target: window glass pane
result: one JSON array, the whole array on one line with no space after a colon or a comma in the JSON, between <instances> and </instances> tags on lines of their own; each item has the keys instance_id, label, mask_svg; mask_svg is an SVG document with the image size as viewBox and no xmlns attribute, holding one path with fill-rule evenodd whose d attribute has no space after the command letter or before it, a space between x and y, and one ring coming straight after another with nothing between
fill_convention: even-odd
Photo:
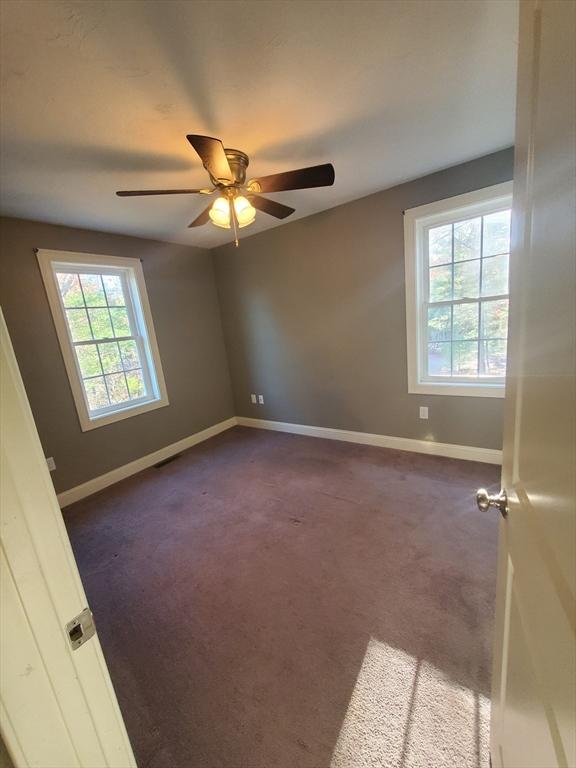
<instances>
[{"instance_id":1,"label":"window glass pane","mask_svg":"<svg viewBox=\"0 0 576 768\"><path fill-rule=\"evenodd\" d=\"M80 307L84 306L84 303L80 286L79 278L77 274L63 273L58 273L57 277L59 288L63 301L65 307Z\"/></svg>"},{"instance_id":2,"label":"window glass pane","mask_svg":"<svg viewBox=\"0 0 576 768\"><path fill-rule=\"evenodd\" d=\"M438 341L449 340L451 337L451 306L443 306L441 307L429 307L428 312L428 341Z\"/></svg>"},{"instance_id":3,"label":"window glass pane","mask_svg":"<svg viewBox=\"0 0 576 768\"><path fill-rule=\"evenodd\" d=\"M482 263L482 296L508 294L508 268L509 256L505 254L484 259Z\"/></svg>"},{"instance_id":4,"label":"window glass pane","mask_svg":"<svg viewBox=\"0 0 576 768\"><path fill-rule=\"evenodd\" d=\"M456 376L476 376L478 373L478 342L463 341L453 342L452 357L452 374Z\"/></svg>"},{"instance_id":5,"label":"window glass pane","mask_svg":"<svg viewBox=\"0 0 576 768\"><path fill-rule=\"evenodd\" d=\"M482 337L486 339L488 338L495 339L503 339L507 338L508 317L508 300L500 300L496 301L491 301L483 302L482 307Z\"/></svg>"},{"instance_id":6,"label":"window glass pane","mask_svg":"<svg viewBox=\"0 0 576 768\"><path fill-rule=\"evenodd\" d=\"M93 333L95 339L109 338L113 338L114 334L113 333L108 309L105 308L101 309L89 309L88 311Z\"/></svg>"},{"instance_id":7,"label":"window glass pane","mask_svg":"<svg viewBox=\"0 0 576 768\"><path fill-rule=\"evenodd\" d=\"M481 217L460 222L454 224L454 260L459 261L480 258L481 236Z\"/></svg>"},{"instance_id":8,"label":"window glass pane","mask_svg":"<svg viewBox=\"0 0 576 768\"><path fill-rule=\"evenodd\" d=\"M483 245L483 256L488 256L506 253L509 253L510 245L510 224L511 210L507 210L484 216L484 222Z\"/></svg>"},{"instance_id":9,"label":"window glass pane","mask_svg":"<svg viewBox=\"0 0 576 768\"><path fill-rule=\"evenodd\" d=\"M143 378L141 370L133 370L126 373L126 378L131 399L145 396L146 392Z\"/></svg>"},{"instance_id":10,"label":"window glass pane","mask_svg":"<svg viewBox=\"0 0 576 768\"><path fill-rule=\"evenodd\" d=\"M490 376L501 377L505 376L506 372L506 364L507 342L504 340L488 340L482 342L484 355L484 375Z\"/></svg>"},{"instance_id":11,"label":"window glass pane","mask_svg":"<svg viewBox=\"0 0 576 768\"><path fill-rule=\"evenodd\" d=\"M93 379L89 379L83 382L88 401L89 407L91 411L106 407L110 404L106 388L103 377L98 377Z\"/></svg>"},{"instance_id":12,"label":"window glass pane","mask_svg":"<svg viewBox=\"0 0 576 768\"><path fill-rule=\"evenodd\" d=\"M429 275L430 285L429 289L430 293L430 301L433 302L447 300L451 299L452 283L452 267L449 265L447 266L434 267L429 270Z\"/></svg>"},{"instance_id":13,"label":"window glass pane","mask_svg":"<svg viewBox=\"0 0 576 768\"><path fill-rule=\"evenodd\" d=\"M124 308L111 308L110 311L114 328L114 335L117 337L127 336L131 335L129 320L127 310Z\"/></svg>"},{"instance_id":14,"label":"window glass pane","mask_svg":"<svg viewBox=\"0 0 576 768\"><path fill-rule=\"evenodd\" d=\"M103 275L102 277L108 303L111 306L124 306L126 303L121 278L117 275Z\"/></svg>"},{"instance_id":15,"label":"window glass pane","mask_svg":"<svg viewBox=\"0 0 576 768\"><path fill-rule=\"evenodd\" d=\"M121 374L114 374L106 376L106 381L108 388L111 404L117 404L128 401L130 399L124 374L120 373Z\"/></svg>"},{"instance_id":16,"label":"window glass pane","mask_svg":"<svg viewBox=\"0 0 576 768\"><path fill-rule=\"evenodd\" d=\"M450 342L434 342L428 344L428 374L431 376L450 376L451 366L451 346Z\"/></svg>"},{"instance_id":17,"label":"window glass pane","mask_svg":"<svg viewBox=\"0 0 576 768\"><path fill-rule=\"evenodd\" d=\"M82 274L80 277L85 300L87 306L106 306L106 300L102 284L100 275L86 274Z\"/></svg>"},{"instance_id":18,"label":"window glass pane","mask_svg":"<svg viewBox=\"0 0 576 768\"><path fill-rule=\"evenodd\" d=\"M444 264L450 262L452 258L452 225L445 225L443 226L434 228L429 230L429 235L428 239L429 245L429 265L432 266L440 264Z\"/></svg>"},{"instance_id":19,"label":"window glass pane","mask_svg":"<svg viewBox=\"0 0 576 768\"><path fill-rule=\"evenodd\" d=\"M478 327L479 321L479 307L477 302L473 304L466 304L454 305L453 310L453 331L452 336L454 340L472 339L476 339L480 336Z\"/></svg>"},{"instance_id":20,"label":"window glass pane","mask_svg":"<svg viewBox=\"0 0 576 768\"><path fill-rule=\"evenodd\" d=\"M114 373L122 371L122 364L117 342L98 344L104 373Z\"/></svg>"},{"instance_id":21,"label":"window glass pane","mask_svg":"<svg viewBox=\"0 0 576 768\"><path fill-rule=\"evenodd\" d=\"M92 340L92 337L88 320L87 314L85 309L66 309L66 315L73 341L83 341Z\"/></svg>"},{"instance_id":22,"label":"window glass pane","mask_svg":"<svg viewBox=\"0 0 576 768\"><path fill-rule=\"evenodd\" d=\"M467 298L475 298L479 296L480 261L462 262L454 265L454 299Z\"/></svg>"},{"instance_id":23,"label":"window glass pane","mask_svg":"<svg viewBox=\"0 0 576 768\"><path fill-rule=\"evenodd\" d=\"M123 341L119 343L123 366L125 370L127 370L141 367L137 345L135 341Z\"/></svg>"},{"instance_id":24,"label":"window glass pane","mask_svg":"<svg viewBox=\"0 0 576 768\"><path fill-rule=\"evenodd\" d=\"M82 345L75 347L75 349L81 371L82 377L102 376L102 371L96 345L89 345Z\"/></svg>"}]
</instances>

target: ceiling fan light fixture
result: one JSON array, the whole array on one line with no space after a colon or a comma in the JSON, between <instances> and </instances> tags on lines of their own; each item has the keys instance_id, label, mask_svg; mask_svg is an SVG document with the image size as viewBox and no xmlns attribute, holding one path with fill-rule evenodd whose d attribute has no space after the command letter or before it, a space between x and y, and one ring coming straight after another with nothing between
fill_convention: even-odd
<instances>
[{"instance_id":1,"label":"ceiling fan light fixture","mask_svg":"<svg viewBox=\"0 0 576 768\"><path fill-rule=\"evenodd\" d=\"M282 220L294 213L295 209L276 201L260 196L261 192L272 193L329 186L334 184L335 174L333 165L329 163L273 174L246 181L246 173L250 157L240 150L225 147L220 139L202 135L191 134L186 137L199 156L212 182L212 188L190 189L122 190L115 193L121 197L184 194L203 194L210 195L216 192L217 196L212 205L205 207L187 227L192 228L200 227L211 221L215 226L234 230L234 241L238 246L238 230L255 222L256 210Z\"/></svg>"},{"instance_id":2,"label":"ceiling fan light fixture","mask_svg":"<svg viewBox=\"0 0 576 768\"><path fill-rule=\"evenodd\" d=\"M239 195L234 198L234 207L239 227L241 228L250 224L255 220L256 210L246 197Z\"/></svg>"},{"instance_id":3,"label":"ceiling fan light fixture","mask_svg":"<svg viewBox=\"0 0 576 768\"><path fill-rule=\"evenodd\" d=\"M221 196L215 200L209 212L209 216L214 225L219 227L229 229L231 228L230 207L229 198ZM247 226L255 220L256 210L250 203L246 197L239 195L234 198L234 207L239 228Z\"/></svg>"},{"instance_id":4,"label":"ceiling fan light fixture","mask_svg":"<svg viewBox=\"0 0 576 768\"><path fill-rule=\"evenodd\" d=\"M230 222L230 208L228 199L224 197L218 197L214 202L209 212L209 216L213 224L220 227L229 229L231 225Z\"/></svg>"}]
</instances>

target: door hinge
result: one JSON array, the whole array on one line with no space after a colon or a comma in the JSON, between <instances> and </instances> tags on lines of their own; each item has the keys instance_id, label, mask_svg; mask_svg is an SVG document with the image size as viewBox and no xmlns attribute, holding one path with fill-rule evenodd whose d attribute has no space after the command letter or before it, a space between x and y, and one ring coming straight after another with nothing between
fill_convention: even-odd
<instances>
[{"instance_id":1,"label":"door hinge","mask_svg":"<svg viewBox=\"0 0 576 768\"><path fill-rule=\"evenodd\" d=\"M66 631L71 646L73 650L77 649L94 635L96 631L93 615L89 608L85 608L83 611L66 624Z\"/></svg>"}]
</instances>

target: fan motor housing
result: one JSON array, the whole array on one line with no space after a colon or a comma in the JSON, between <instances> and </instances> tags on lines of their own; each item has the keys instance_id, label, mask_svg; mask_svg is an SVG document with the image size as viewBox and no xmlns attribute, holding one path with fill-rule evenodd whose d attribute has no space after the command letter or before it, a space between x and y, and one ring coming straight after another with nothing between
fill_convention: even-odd
<instances>
[{"instance_id":1,"label":"fan motor housing","mask_svg":"<svg viewBox=\"0 0 576 768\"><path fill-rule=\"evenodd\" d=\"M225 148L225 154L234 178L233 184L241 186L244 185L246 178L246 170L249 164L249 158L245 153L239 150L230 148ZM211 181L216 186L221 186L222 184L210 174Z\"/></svg>"}]
</instances>

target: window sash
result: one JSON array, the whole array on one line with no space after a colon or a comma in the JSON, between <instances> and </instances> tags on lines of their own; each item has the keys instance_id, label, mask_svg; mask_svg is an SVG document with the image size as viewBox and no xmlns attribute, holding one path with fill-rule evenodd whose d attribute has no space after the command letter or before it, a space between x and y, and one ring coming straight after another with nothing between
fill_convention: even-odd
<instances>
[{"instance_id":1,"label":"window sash","mask_svg":"<svg viewBox=\"0 0 576 768\"><path fill-rule=\"evenodd\" d=\"M89 312L87 313L88 321L93 338L89 340L74 341L66 312L71 307L65 307L63 297L57 285L57 290L69 340L74 352L74 359L87 411L90 419L127 409L153 401L157 398L152 381L145 341L140 331L135 311L132 293L126 270L110 267L86 267L79 264L53 264L53 272L57 282L57 274L96 275L112 275L120 278L128 320L132 334L120 337L95 337ZM131 398L121 403L112 403L106 377L112 373L105 374L100 354L99 344L110 342L118 342L134 340L137 346L145 390L145 394L138 398ZM95 345L99 356L102 373L89 377L83 376L76 353L76 347L84 345ZM110 405L91 409L84 382L96 378L103 378ZM106 306L92 306L87 303L81 281L80 286L84 302L83 309L110 309L115 307L109 304L106 295ZM124 368L116 373L123 373L128 393L129 389ZM112 319L110 319L112 329Z\"/></svg>"},{"instance_id":2,"label":"window sash","mask_svg":"<svg viewBox=\"0 0 576 768\"><path fill-rule=\"evenodd\" d=\"M485 352L482 342L489 341L507 341L507 337L484 336L482 326L482 305L494 301L509 301L509 294L497 294L483 297L438 301L436 302L422 301L419 313L419 359L421 375L420 380L426 383L471 383L475 382L493 385L505 383L505 376L492 376L479 372L485 370ZM428 373L428 345L434 343L447 343L451 344L468 341L478 343L478 354L477 369L479 373L465 376L455 374L443 376ZM430 340L428 333L428 308L443 307L451 307L478 304L478 337L460 339L453 337L453 314L451 318L451 337L443 341Z\"/></svg>"},{"instance_id":3,"label":"window sash","mask_svg":"<svg viewBox=\"0 0 576 768\"><path fill-rule=\"evenodd\" d=\"M452 370L452 345L461 342L470 342L478 345L477 369L484 372L486 368L485 348L483 342L492 341L508 341L508 336L487 336L483 334L482 323L482 303L489 301L503 300L508 302L508 295L483 299L482 301L465 299L455 302L425 303L422 315L422 323L421 336L424 340L420 349L420 356L421 370L426 372L421 376L421 380L429 384L444 383L474 382L492 384L504 383L506 376L491 376L485 373L480 373L475 376L469 376L453 373L449 376L445 375L429 373L428 368L428 344L450 344L451 355L450 360L450 366ZM428 307L445 306L451 307L457 304L474 304L478 303L478 336L460 339L452 336L448 339L437 341L428 337ZM451 318L451 330L453 327L453 318Z\"/></svg>"},{"instance_id":4,"label":"window sash","mask_svg":"<svg viewBox=\"0 0 576 768\"><path fill-rule=\"evenodd\" d=\"M420 381L427 383L454 383L503 384L506 376L490 376L485 373L485 341L507 341L507 337L485 337L482 332L482 305L488 301L504 300L509 301L509 292L502 294L482 294L483 265L486 260L499 256L509 256L509 250L484 256L484 220L487 215L509 210L510 204L493 206L487 212L469 213L459 215L448 210L443 218L439 218L421 228L419 235L421 241L419 245L417 270L420 274L422 287L421 296L426 297L420 302L419 313L419 359ZM478 304L478 337L463 339L453 339L453 310L451 314L451 336L442 343L450 343L451 372L453 364L453 344L460 341L477 343L477 374L461 375L452 373L448 375L438 375L429 373L429 345L435 342L428 337L428 310L432 307L451 307L467 304ZM451 291L453 297L455 266L459 264L466 264L479 262L478 297L453 298L437 301L430 301L430 269L451 266ZM476 218L481 218L480 232L479 255L473 258L455 261L454 254L455 239L454 228L457 224ZM430 266L429 242L431 230L443 226L451 226L451 243L450 260Z\"/></svg>"},{"instance_id":5,"label":"window sash","mask_svg":"<svg viewBox=\"0 0 576 768\"><path fill-rule=\"evenodd\" d=\"M505 376L492 376L484 373L472 374L468 376L461 376L455 375L445 376L428 373L428 348L430 344L439 343L447 343L451 345L460 342L472 342L478 345L477 371L485 371L486 367L484 342L493 341L502 341L507 342L508 336L484 336L482 325L482 305L495 301L509 301L509 294L499 294L470 299L446 300L438 302L423 302L421 312L421 338L424 340L420 346L420 359L422 375L421 380L429 383L454 381L459 382L483 382L492 384L505 382ZM428 333L428 312L429 308L462 306L462 305L478 304L478 336L468 338L454 338L453 333L453 313L451 313L451 334L449 339L441 340L430 340ZM451 370L452 368L452 345L451 347Z\"/></svg>"},{"instance_id":6,"label":"window sash","mask_svg":"<svg viewBox=\"0 0 576 768\"><path fill-rule=\"evenodd\" d=\"M84 382L100 378L104 380L109 400L111 400L106 377L110 375L123 374L126 382L126 387L129 392L125 369L113 372L105 373L98 349L98 353L103 373L92 376L83 376L80 369L76 354L75 358L78 369L78 373L89 415L93 417L116 412L125 408L129 408L149 402L155 399L152 387L152 383L147 364L143 341L141 336L126 336L79 342L73 342L74 347L85 345L96 345L97 349L99 343L127 341L131 340L136 341L141 367L129 370L141 370L146 394L138 398L131 398L122 403L110 403L110 405L95 409L90 408Z\"/></svg>"}]
</instances>

